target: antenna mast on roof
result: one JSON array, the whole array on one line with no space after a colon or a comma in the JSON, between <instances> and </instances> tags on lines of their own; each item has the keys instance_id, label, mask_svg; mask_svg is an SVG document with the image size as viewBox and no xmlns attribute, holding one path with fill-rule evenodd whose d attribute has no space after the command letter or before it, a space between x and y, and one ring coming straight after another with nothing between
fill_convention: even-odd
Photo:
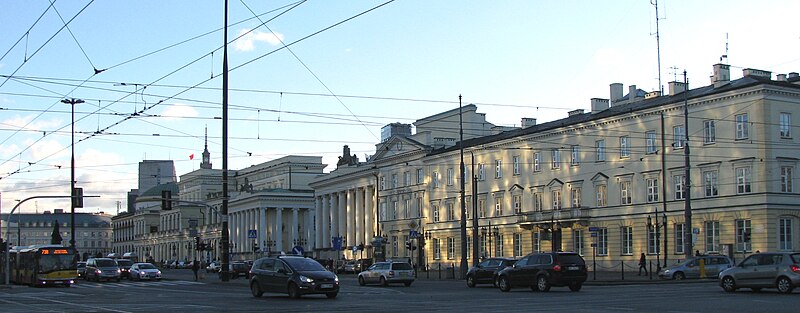
<instances>
[{"instance_id":1,"label":"antenna mast on roof","mask_svg":"<svg viewBox=\"0 0 800 313\"><path fill-rule=\"evenodd\" d=\"M720 58L720 63L723 63L723 59L725 60L724 64L728 64L729 63L728 60L728 33L726 32L725 50L725 54L723 54Z\"/></svg>"},{"instance_id":2,"label":"antenna mast on roof","mask_svg":"<svg viewBox=\"0 0 800 313\"><path fill-rule=\"evenodd\" d=\"M663 89L661 75L660 45L659 22L658 7L657 0L650 0L650 3L655 7L656 19L656 31L655 36L656 34L657 48L657 56L658 62L657 60L658 70L658 91L663 95Z\"/></svg>"}]
</instances>

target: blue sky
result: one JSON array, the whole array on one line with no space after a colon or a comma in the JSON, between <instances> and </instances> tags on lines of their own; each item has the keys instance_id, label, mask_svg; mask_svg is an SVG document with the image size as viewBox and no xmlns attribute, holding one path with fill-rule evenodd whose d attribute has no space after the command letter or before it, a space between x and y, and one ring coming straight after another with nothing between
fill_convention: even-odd
<instances>
[{"instance_id":1,"label":"blue sky","mask_svg":"<svg viewBox=\"0 0 800 313\"><path fill-rule=\"evenodd\" d=\"M572 109L589 109L589 98L608 98L609 84L617 82L649 91L658 90L655 8L648 0L627 1L444 1L398 0L359 16L385 1L231 1L229 7L230 40L247 31L254 31L229 46L230 86L230 169L239 169L290 154L322 156L331 171L345 144L362 159L374 153L381 126L394 122L408 122L457 107L460 93L464 104L475 103L491 123L518 127L521 117L535 117L541 122L562 118ZM70 96L87 101L76 107L76 179L86 194L102 196L87 200L83 212L116 212L117 200L125 207L125 192L136 186L137 163L145 159L174 159L179 176L199 167L205 126L215 169L221 167L221 88L222 54L222 40L223 1L56 1L53 9L47 0L0 2L0 93L0 189L4 213L21 199L39 195L63 195L69 193L70 111L59 100ZM733 78L741 77L741 68L765 69L777 74L800 71L800 33L795 26L800 1L692 1L660 0L659 4L662 86L686 69L692 87L707 85L713 65L727 52ZM24 203L20 209L29 212L68 208L67 200L41 200ZM195 37L200 37L159 52L154 52ZM147 107L144 113L134 117L128 115ZM281 50L281 41L292 46Z\"/></svg>"}]
</instances>

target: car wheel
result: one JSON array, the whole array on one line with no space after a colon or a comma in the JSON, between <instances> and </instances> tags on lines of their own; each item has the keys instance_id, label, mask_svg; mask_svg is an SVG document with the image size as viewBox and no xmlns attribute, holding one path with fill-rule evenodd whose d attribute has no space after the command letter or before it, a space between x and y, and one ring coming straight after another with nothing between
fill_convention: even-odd
<instances>
[{"instance_id":1,"label":"car wheel","mask_svg":"<svg viewBox=\"0 0 800 313\"><path fill-rule=\"evenodd\" d=\"M470 275L471 276L467 276L467 280L466 282L468 287L473 288L474 288L476 284L474 278L474 276Z\"/></svg>"},{"instance_id":2,"label":"car wheel","mask_svg":"<svg viewBox=\"0 0 800 313\"><path fill-rule=\"evenodd\" d=\"M580 291L581 287L582 289L582 284L578 283L572 283L569 285L569 289L574 292Z\"/></svg>"},{"instance_id":3,"label":"car wheel","mask_svg":"<svg viewBox=\"0 0 800 313\"><path fill-rule=\"evenodd\" d=\"M380 285L384 286L388 286L388 281L383 277L381 277L380 280Z\"/></svg>"},{"instance_id":4,"label":"car wheel","mask_svg":"<svg viewBox=\"0 0 800 313\"><path fill-rule=\"evenodd\" d=\"M406 282L403 284L407 287L410 287L412 283L413 282Z\"/></svg>"},{"instance_id":5,"label":"car wheel","mask_svg":"<svg viewBox=\"0 0 800 313\"><path fill-rule=\"evenodd\" d=\"M299 289L297 285L293 283L290 283L288 287L288 294L290 298L296 299L300 297L300 294Z\"/></svg>"},{"instance_id":6,"label":"car wheel","mask_svg":"<svg viewBox=\"0 0 800 313\"><path fill-rule=\"evenodd\" d=\"M336 298L338 294L337 292L332 292L334 293L326 293L326 297L330 299L334 299Z\"/></svg>"},{"instance_id":7,"label":"car wheel","mask_svg":"<svg viewBox=\"0 0 800 313\"><path fill-rule=\"evenodd\" d=\"M511 289L510 283L508 281L506 277L502 277L498 278L498 286L501 291L506 292L510 291Z\"/></svg>"},{"instance_id":8,"label":"car wheel","mask_svg":"<svg viewBox=\"0 0 800 313\"><path fill-rule=\"evenodd\" d=\"M733 278L729 276L727 276L722 279L721 283L721 287L727 292L733 292L736 290L736 286L735 282Z\"/></svg>"},{"instance_id":9,"label":"car wheel","mask_svg":"<svg viewBox=\"0 0 800 313\"><path fill-rule=\"evenodd\" d=\"M539 291L545 292L549 291L551 286L546 276L542 275L537 278L536 286Z\"/></svg>"},{"instance_id":10,"label":"car wheel","mask_svg":"<svg viewBox=\"0 0 800 313\"><path fill-rule=\"evenodd\" d=\"M257 298L262 296L263 294L263 290L262 292L256 281L255 281L251 283L250 287L252 295Z\"/></svg>"},{"instance_id":11,"label":"car wheel","mask_svg":"<svg viewBox=\"0 0 800 313\"><path fill-rule=\"evenodd\" d=\"M792 283L788 278L784 277L779 277L776 283L777 290L781 293L788 294L792 292L793 290Z\"/></svg>"},{"instance_id":12,"label":"car wheel","mask_svg":"<svg viewBox=\"0 0 800 313\"><path fill-rule=\"evenodd\" d=\"M685 279L685 274L682 272L677 272L673 274L673 279L677 280L681 280Z\"/></svg>"},{"instance_id":13,"label":"car wheel","mask_svg":"<svg viewBox=\"0 0 800 313\"><path fill-rule=\"evenodd\" d=\"M358 282L360 286L364 286L366 283L363 277L364 276L359 276L358 278Z\"/></svg>"}]
</instances>

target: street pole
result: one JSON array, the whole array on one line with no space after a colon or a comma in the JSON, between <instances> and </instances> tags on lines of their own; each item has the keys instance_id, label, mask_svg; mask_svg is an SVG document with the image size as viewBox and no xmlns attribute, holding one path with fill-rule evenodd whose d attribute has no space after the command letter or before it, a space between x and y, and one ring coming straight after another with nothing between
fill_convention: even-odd
<instances>
[{"instance_id":1,"label":"street pole","mask_svg":"<svg viewBox=\"0 0 800 313\"><path fill-rule=\"evenodd\" d=\"M666 217L667 208L666 193L667 187L666 183L667 179L666 168L666 146L665 129L665 125L664 112L662 111L660 115L661 121L661 156L662 176L662 195L661 199L664 216L664 233L663 231L664 239L663 247L664 251L664 259L663 263L666 268L667 263L668 253L667 249L668 239L668 235L666 227L667 222Z\"/></svg>"},{"instance_id":2,"label":"street pole","mask_svg":"<svg viewBox=\"0 0 800 313\"><path fill-rule=\"evenodd\" d=\"M463 117L461 101L462 97L463 96L459 95L459 126L460 138L459 142L460 156L460 174L461 178L460 182L461 206L461 225L460 229L461 235L461 258L460 277L466 278L468 260L467 262L467 226L465 196L465 174L463 139Z\"/></svg>"},{"instance_id":3,"label":"street pole","mask_svg":"<svg viewBox=\"0 0 800 313\"><path fill-rule=\"evenodd\" d=\"M475 161L474 152L470 151L472 159L471 173L472 181L472 201L473 223L473 266L477 266L479 262L479 225L477 202L477 177L475 174Z\"/></svg>"},{"instance_id":4,"label":"street pole","mask_svg":"<svg viewBox=\"0 0 800 313\"><path fill-rule=\"evenodd\" d=\"M693 249L692 239L693 235L691 204L691 196L690 161L689 141L688 114L688 91L689 93L687 74L686 70L683 71L684 81L684 132L685 136L684 149L685 177L684 188L685 202L684 213L686 225L684 236L685 255L687 260L692 257Z\"/></svg>"},{"instance_id":5,"label":"street pole","mask_svg":"<svg viewBox=\"0 0 800 313\"><path fill-rule=\"evenodd\" d=\"M71 197L70 214L70 228L71 232L69 241L70 247L75 248L75 207L76 201L75 196L75 166L74 131L75 118L74 117L74 108L75 104L85 103L80 99L71 98L61 100L62 103L69 104L71 105L71 158L70 193Z\"/></svg>"},{"instance_id":6,"label":"street pole","mask_svg":"<svg viewBox=\"0 0 800 313\"><path fill-rule=\"evenodd\" d=\"M230 261L229 248L229 226L228 215L229 211L228 204L228 133L228 66L227 53L228 31L228 0L224 1L224 47L223 51L222 108L223 121L222 130L223 135L222 142L223 148L222 173L222 191L223 195L222 204L222 210L223 216L221 233L222 259L220 277L223 282L229 281L229 265Z\"/></svg>"}]
</instances>

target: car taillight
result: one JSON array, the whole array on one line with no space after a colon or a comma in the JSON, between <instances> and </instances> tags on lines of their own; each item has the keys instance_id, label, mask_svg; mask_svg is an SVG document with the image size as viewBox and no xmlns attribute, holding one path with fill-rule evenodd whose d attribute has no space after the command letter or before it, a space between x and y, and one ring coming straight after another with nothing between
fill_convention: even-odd
<instances>
[{"instance_id":1,"label":"car taillight","mask_svg":"<svg viewBox=\"0 0 800 313\"><path fill-rule=\"evenodd\" d=\"M388 275L391 277L393 277L395 273L393 272L395 271L389 271Z\"/></svg>"},{"instance_id":2,"label":"car taillight","mask_svg":"<svg viewBox=\"0 0 800 313\"><path fill-rule=\"evenodd\" d=\"M800 273L800 266L796 265L791 265L790 268L791 271L796 273Z\"/></svg>"},{"instance_id":3,"label":"car taillight","mask_svg":"<svg viewBox=\"0 0 800 313\"><path fill-rule=\"evenodd\" d=\"M553 270L557 272L560 271L561 271L561 267L560 264L557 264L553 266Z\"/></svg>"}]
</instances>

